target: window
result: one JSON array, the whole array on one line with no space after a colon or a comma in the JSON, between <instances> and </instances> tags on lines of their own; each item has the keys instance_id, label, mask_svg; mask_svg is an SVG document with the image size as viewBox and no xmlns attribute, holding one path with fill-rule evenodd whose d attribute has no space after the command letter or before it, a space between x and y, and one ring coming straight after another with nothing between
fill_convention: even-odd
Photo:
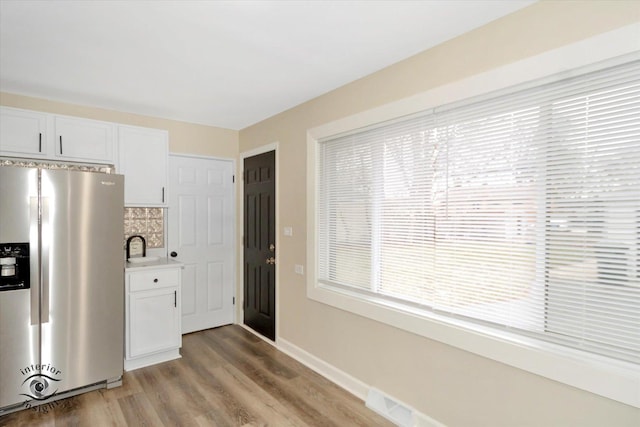
<instances>
[{"instance_id":1,"label":"window","mask_svg":"<svg viewBox=\"0 0 640 427\"><path fill-rule=\"evenodd\" d=\"M413 116L319 140L317 159L316 232L317 280L319 285L388 301L411 312L425 310L624 361L640 364L640 62L637 61L497 96L439 107Z\"/></svg>"}]
</instances>

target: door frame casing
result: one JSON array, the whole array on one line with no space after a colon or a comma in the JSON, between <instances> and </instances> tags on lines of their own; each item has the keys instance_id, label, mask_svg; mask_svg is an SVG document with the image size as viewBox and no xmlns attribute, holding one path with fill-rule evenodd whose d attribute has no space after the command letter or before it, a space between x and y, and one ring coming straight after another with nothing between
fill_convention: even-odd
<instances>
[{"instance_id":1,"label":"door frame casing","mask_svg":"<svg viewBox=\"0 0 640 427\"><path fill-rule=\"evenodd\" d=\"M242 224L242 227L237 227L238 235L238 261L237 265L238 285L238 289L236 289L236 314L237 324L246 328L244 321L244 274L243 270L244 260L244 246L242 242L244 235L244 159L269 152L274 150L275 156L275 230L274 236L276 249L275 290L275 341L277 345L279 337L279 312L280 310L279 297L280 270L278 261L279 259L279 199L280 195L279 184L279 142L276 142L257 147L253 149L241 152L240 156L238 176L241 178L235 181L242 196L237 198L239 204L238 211L238 224Z\"/></svg>"},{"instance_id":2,"label":"door frame casing","mask_svg":"<svg viewBox=\"0 0 640 427\"><path fill-rule=\"evenodd\" d=\"M237 160L233 158L213 156L196 155L185 153L169 152L169 156L191 158L203 160L210 160L227 161L231 162L232 171L237 171ZM232 238L232 264L236 267L232 272L233 296L237 308L238 303L237 270L237 257L238 241ZM231 203L232 207L232 218L234 218L232 224L232 235L236 235L238 228L237 196L238 194L237 188L238 182L241 182L236 173L234 185L232 187L232 199ZM166 257L169 258L169 248L171 243L169 237L168 224L169 226L169 215L168 211L171 207L167 202L167 213L165 216L165 228L167 231L165 234L165 243ZM237 312L234 308L232 323L235 324L238 322ZM167 190L170 191L168 178L167 183L168 187ZM168 158L167 166L168 168L170 163ZM169 178L169 172L167 169L167 175Z\"/></svg>"}]
</instances>

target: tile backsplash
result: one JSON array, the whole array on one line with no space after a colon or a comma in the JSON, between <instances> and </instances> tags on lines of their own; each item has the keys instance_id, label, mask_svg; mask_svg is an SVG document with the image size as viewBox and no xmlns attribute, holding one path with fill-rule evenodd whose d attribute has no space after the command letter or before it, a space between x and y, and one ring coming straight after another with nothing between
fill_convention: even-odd
<instances>
[{"instance_id":1,"label":"tile backsplash","mask_svg":"<svg viewBox=\"0 0 640 427\"><path fill-rule=\"evenodd\" d=\"M147 249L152 248L160 248L164 246L164 208L145 208L137 207L135 208L125 208L124 219L125 241L132 235L140 235L145 237Z\"/></svg>"}]
</instances>

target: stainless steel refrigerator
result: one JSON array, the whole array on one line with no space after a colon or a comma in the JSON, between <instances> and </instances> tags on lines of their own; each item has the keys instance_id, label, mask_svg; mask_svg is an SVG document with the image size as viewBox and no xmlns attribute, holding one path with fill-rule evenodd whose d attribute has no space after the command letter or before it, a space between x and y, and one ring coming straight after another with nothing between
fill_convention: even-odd
<instances>
[{"instance_id":1,"label":"stainless steel refrigerator","mask_svg":"<svg viewBox=\"0 0 640 427\"><path fill-rule=\"evenodd\" d=\"M0 166L0 415L100 387L120 385L123 371L124 273L123 240L124 233L123 176L114 174L6 166Z\"/></svg>"}]
</instances>

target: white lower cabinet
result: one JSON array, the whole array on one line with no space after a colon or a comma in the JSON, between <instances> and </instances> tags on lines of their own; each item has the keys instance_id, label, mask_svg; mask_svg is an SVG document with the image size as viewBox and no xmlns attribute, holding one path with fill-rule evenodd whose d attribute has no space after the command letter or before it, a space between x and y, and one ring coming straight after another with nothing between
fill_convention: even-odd
<instances>
[{"instance_id":1,"label":"white lower cabinet","mask_svg":"<svg viewBox=\"0 0 640 427\"><path fill-rule=\"evenodd\" d=\"M181 311L180 297L181 267L165 268L157 268L150 267L126 273L126 352L124 364L125 370L131 370L178 358L181 345Z\"/></svg>"}]
</instances>

